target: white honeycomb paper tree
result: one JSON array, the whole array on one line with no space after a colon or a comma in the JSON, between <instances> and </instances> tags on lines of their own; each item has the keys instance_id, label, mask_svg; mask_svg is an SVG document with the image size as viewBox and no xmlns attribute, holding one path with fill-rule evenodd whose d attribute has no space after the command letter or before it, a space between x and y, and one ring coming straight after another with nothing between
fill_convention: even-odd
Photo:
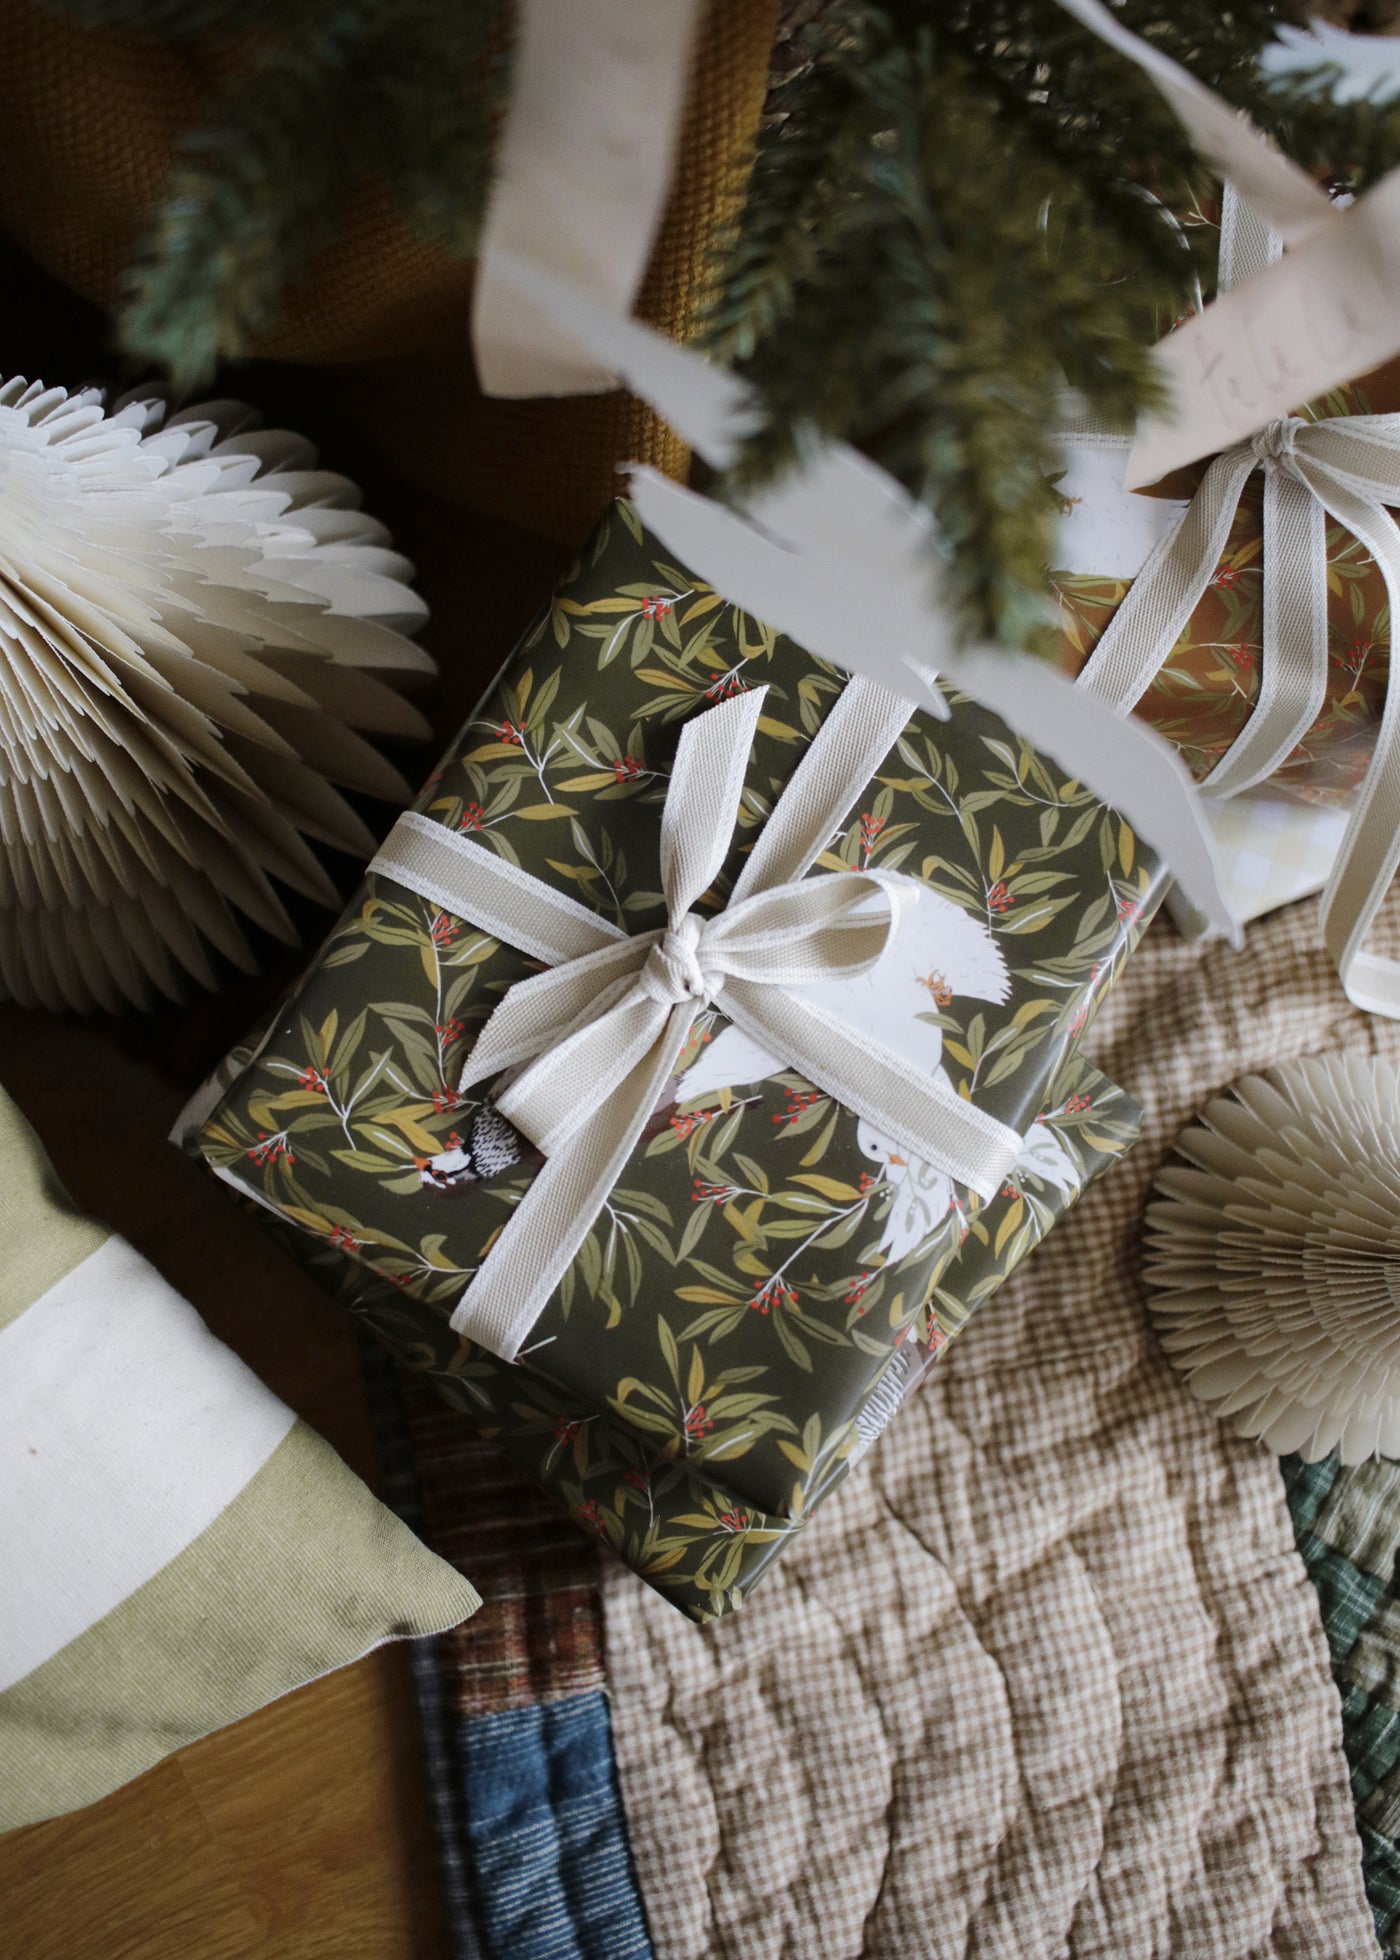
<instances>
[{"instance_id":1,"label":"white honeycomb paper tree","mask_svg":"<svg viewBox=\"0 0 1400 1960\"><path fill-rule=\"evenodd\" d=\"M1195 1395L1243 1434L1313 1462L1337 1448L1344 1464L1400 1455L1400 1079L1393 1064L1358 1055L1340 1054L1290 1063L1240 1081L1182 1133L1148 1210L1147 1280L1163 1346Z\"/></svg>"},{"instance_id":2,"label":"white honeycomb paper tree","mask_svg":"<svg viewBox=\"0 0 1400 1960\"><path fill-rule=\"evenodd\" d=\"M132 398L107 407L99 391L69 392L16 379L0 384L0 991L26 1004L91 1011L177 992L180 968L210 984L209 944L246 968L252 962L236 913L287 939L294 934L273 882L330 904L337 892L308 838L365 857L376 841L341 790L404 801L408 786L366 736L423 737L428 725L397 689L434 671L429 656L410 639L427 614L382 526L358 510L359 493L346 478L318 469L315 450L300 436L260 429L247 409L223 401L168 414L162 401Z\"/></svg>"}]
</instances>

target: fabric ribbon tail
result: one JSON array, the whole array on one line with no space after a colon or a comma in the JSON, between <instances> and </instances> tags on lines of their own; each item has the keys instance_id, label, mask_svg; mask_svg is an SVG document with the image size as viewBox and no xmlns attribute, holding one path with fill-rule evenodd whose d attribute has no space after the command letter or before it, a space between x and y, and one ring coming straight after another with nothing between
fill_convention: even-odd
<instances>
[{"instance_id":1,"label":"fabric ribbon tail","mask_svg":"<svg viewBox=\"0 0 1400 1960\"><path fill-rule=\"evenodd\" d=\"M1392 670L1372 761L1322 898L1321 919L1324 941L1337 966L1346 995L1363 1010L1400 1019L1400 961L1364 949L1364 942L1400 865L1400 687ZM1400 530L1386 510L1367 504L1335 482L1329 490L1329 507L1370 552L1381 571L1387 588L1391 642L1388 652L1392 665L1395 657L1395 622L1400 613Z\"/></svg>"},{"instance_id":2,"label":"fabric ribbon tail","mask_svg":"<svg viewBox=\"0 0 1400 1960\"><path fill-rule=\"evenodd\" d=\"M582 1126L567 1146L545 1160L454 1309L451 1328L507 1362L514 1359L594 1227L668 1081L693 1016L692 1002L672 1010L646 1069L639 1068Z\"/></svg>"},{"instance_id":3,"label":"fabric ribbon tail","mask_svg":"<svg viewBox=\"0 0 1400 1960\"><path fill-rule=\"evenodd\" d=\"M499 1112L548 1156L566 1147L575 1137L589 1129L596 1111L621 1092L633 1071L646 1066L653 1049L678 1016L664 1006L629 988L623 998L594 1019L587 1017L546 1050L496 1099ZM676 1049L688 1033L689 1022L679 1030ZM688 1011L693 1019L696 1003L690 1002Z\"/></svg>"},{"instance_id":4,"label":"fabric ribbon tail","mask_svg":"<svg viewBox=\"0 0 1400 1960\"><path fill-rule=\"evenodd\" d=\"M457 1085L460 1092L553 1050L620 1002L632 986L639 961L637 941L623 940L577 960L569 961L513 985L499 1002L466 1059Z\"/></svg>"},{"instance_id":5,"label":"fabric ribbon tail","mask_svg":"<svg viewBox=\"0 0 1400 1960\"><path fill-rule=\"evenodd\" d=\"M1275 467L1265 470L1262 558L1263 578L1262 661L1258 696L1244 729L1205 779L1203 790L1214 796L1231 796L1265 781L1288 757L1322 712L1327 681L1326 511L1311 483Z\"/></svg>"},{"instance_id":6,"label":"fabric ribbon tail","mask_svg":"<svg viewBox=\"0 0 1400 1960\"><path fill-rule=\"evenodd\" d=\"M1155 547L1114 614L1076 684L1123 715L1128 713L1142 696L1181 635L1208 586L1223 553L1243 488L1256 463L1252 453L1229 452L1213 460L1188 508Z\"/></svg>"}]
</instances>

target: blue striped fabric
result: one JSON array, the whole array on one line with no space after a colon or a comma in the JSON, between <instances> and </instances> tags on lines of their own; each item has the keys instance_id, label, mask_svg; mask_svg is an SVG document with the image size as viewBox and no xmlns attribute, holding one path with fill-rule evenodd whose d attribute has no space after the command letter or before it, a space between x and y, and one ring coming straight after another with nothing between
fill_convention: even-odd
<instances>
[{"instance_id":1,"label":"blue striped fabric","mask_svg":"<svg viewBox=\"0 0 1400 1960\"><path fill-rule=\"evenodd\" d=\"M649 1960L652 1952L633 1876L613 1756L610 1722L604 1694L598 1692L474 1717L460 1722L458 1736L467 1838L472 1849L477 1909L487 1951L512 1960Z\"/></svg>"},{"instance_id":2,"label":"blue striped fabric","mask_svg":"<svg viewBox=\"0 0 1400 1960\"><path fill-rule=\"evenodd\" d=\"M446 1638L410 1643L452 1960L651 1960L652 1950L631 1862L605 1695L596 1689L465 1715L454 1705L453 1666ZM410 1426L398 1370L376 1346L366 1341L363 1350L369 1397L383 1471L383 1497L420 1536L429 1537ZM493 1608L489 1582L478 1621L486 1622ZM505 1669L500 1693L515 1692L515 1674ZM488 1645L483 1663L490 1669L494 1651Z\"/></svg>"},{"instance_id":3,"label":"blue striped fabric","mask_svg":"<svg viewBox=\"0 0 1400 1960\"><path fill-rule=\"evenodd\" d=\"M443 1891L444 1913L453 1960L486 1960L479 1933L467 1858L453 1723L443 1678L439 1638L428 1638L407 1642L427 1771L433 1833ZM360 1344L368 1397L382 1473L380 1496L409 1528L427 1542L420 1488L395 1365L380 1345L362 1336Z\"/></svg>"}]
</instances>

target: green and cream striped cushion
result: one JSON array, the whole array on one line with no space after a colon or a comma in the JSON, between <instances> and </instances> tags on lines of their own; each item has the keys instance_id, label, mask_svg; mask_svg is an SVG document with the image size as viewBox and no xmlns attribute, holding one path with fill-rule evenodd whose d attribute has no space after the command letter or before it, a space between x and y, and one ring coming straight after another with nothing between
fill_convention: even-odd
<instances>
[{"instance_id":1,"label":"green and cream striped cushion","mask_svg":"<svg viewBox=\"0 0 1400 1960\"><path fill-rule=\"evenodd\" d=\"M0 1831L93 1802L177 1748L393 1638L435 1632L463 1621L480 1603L474 1589L385 1509L324 1442L273 1396L130 1245L74 1211L32 1131L0 1091Z\"/></svg>"}]
</instances>

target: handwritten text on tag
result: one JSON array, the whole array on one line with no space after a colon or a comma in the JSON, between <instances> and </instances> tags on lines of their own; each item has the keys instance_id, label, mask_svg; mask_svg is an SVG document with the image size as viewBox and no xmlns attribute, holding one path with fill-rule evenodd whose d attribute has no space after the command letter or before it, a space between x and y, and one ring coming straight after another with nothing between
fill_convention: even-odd
<instances>
[{"instance_id":1,"label":"handwritten text on tag","mask_svg":"<svg viewBox=\"0 0 1400 1960\"><path fill-rule=\"evenodd\" d=\"M1400 173L1393 172L1350 209L1335 214L1275 264L1218 300L1159 344L1158 361L1171 392L1174 412L1142 421L1127 467L1127 488L1146 487L1174 469L1236 444L1311 400L1362 375L1400 354Z\"/></svg>"}]
</instances>

